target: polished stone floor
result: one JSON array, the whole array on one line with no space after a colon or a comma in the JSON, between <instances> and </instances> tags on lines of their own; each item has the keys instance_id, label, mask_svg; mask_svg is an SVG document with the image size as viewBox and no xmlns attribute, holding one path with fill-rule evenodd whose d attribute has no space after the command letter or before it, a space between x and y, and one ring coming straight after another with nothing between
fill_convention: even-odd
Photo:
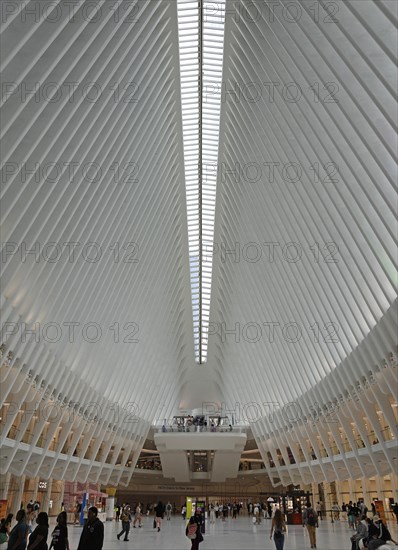
<instances>
[{"instance_id":1,"label":"polished stone floor","mask_svg":"<svg viewBox=\"0 0 398 550\"><path fill-rule=\"evenodd\" d=\"M140 550L177 550L190 549L191 544L185 535L185 525L180 517L175 517L170 521L164 520L160 533L152 528L153 518L144 517L143 528L131 529L128 542L117 540L116 535L121 529L120 524L108 522L105 525L105 539L103 550L123 550L127 549ZM261 525L253 526L249 517L245 516L235 520L229 519L224 523L219 520L213 525L206 524L207 532L203 541L200 545L200 550L275 550L274 542L269 539L270 520L263 521ZM349 538L352 533L345 522L333 524L329 521L323 520L317 532L317 550L351 550L351 545ZM285 550L296 549L310 549L309 538L306 530L299 526L288 526L288 533L285 543ZM70 550L76 550L81 532L81 527L71 525L67 527L69 531ZM398 537L397 525L390 521L389 526L393 537L396 541Z\"/></svg>"}]
</instances>

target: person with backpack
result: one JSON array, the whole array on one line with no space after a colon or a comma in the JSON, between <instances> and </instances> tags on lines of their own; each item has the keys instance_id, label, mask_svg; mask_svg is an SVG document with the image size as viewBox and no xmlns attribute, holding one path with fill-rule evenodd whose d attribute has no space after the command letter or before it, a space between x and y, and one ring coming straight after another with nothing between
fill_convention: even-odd
<instances>
[{"instance_id":1,"label":"person with backpack","mask_svg":"<svg viewBox=\"0 0 398 550\"><path fill-rule=\"evenodd\" d=\"M312 507L310 502L308 502L304 511L303 516L303 527L307 527L308 533L309 535L311 548L316 548L316 529L318 526L318 517L316 511Z\"/></svg>"},{"instance_id":2,"label":"person with backpack","mask_svg":"<svg viewBox=\"0 0 398 550\"><path fill-rule=\"evenodd\" d=\"M122 527L122 531L118 534L117 535L117 539L120 540L120 538L123 533L125 534L124 541L129 541L128 536L130 529L130 523L132 519L131 513L130 510L130 506L125 506L125 507L122 512L121 517Z\"/></svg>"},{"instance_id":3,"label":"person with backpack","mask_svg":"<svg viewBox=\"0 0 398 550\"><path fill-rule=\"evenodd\" d=\"M277 509L271 523L270 539L272 539L272 535L274 535L274 539L276 550L283 550L286 530L286 526L283 515L281 510Z\"/></svg>"},{"instance_id":4,"label":"person with backpack","mask_svg":"<svg viewBox=\"0 0 398 550\"><path fill-rule=\"evenodd\" d=\"M186 528L186 535L191 541L191 550L199 550L199 545L204 539L202 533L202 525L204 521L203 519L202 512L200 508L196 508L194 516L191 517L188 524Z\"/></svg>"}]
</instances>

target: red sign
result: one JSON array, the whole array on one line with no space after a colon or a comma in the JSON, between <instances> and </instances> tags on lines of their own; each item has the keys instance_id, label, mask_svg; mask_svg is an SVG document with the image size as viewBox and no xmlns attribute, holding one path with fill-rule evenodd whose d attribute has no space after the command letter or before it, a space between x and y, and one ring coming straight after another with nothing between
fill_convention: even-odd
<instances>
[{"instance_id":1,"label":"red sign","mask_svg":"<svg viewBox=\"0 0 398 550\"><path fill-rule=\"evenodd\" d=\"M7 509L8 501L6 500L0 500L0 519L5 518L6 518L7 514Z\"/></svg>"}]
</instances>

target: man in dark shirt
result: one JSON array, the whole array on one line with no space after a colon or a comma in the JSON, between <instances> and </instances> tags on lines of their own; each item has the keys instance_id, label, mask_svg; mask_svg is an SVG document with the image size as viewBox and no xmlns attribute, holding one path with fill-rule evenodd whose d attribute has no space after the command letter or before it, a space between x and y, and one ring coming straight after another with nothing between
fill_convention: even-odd
<instances>
[{"instance_id":1,"label":"man in dark shirt","mask_svg":"<svg viewBox=\"0 0 398 550\"><path fill-rule=\"evenodd\" d=\"M90 507L88 511L88 519L83 528L79 543L78 550L102 550L103 546L104 534L104 526L102 522L97 518L98 513L98 509L95 507Z\"/></svg>"}]
</instances>

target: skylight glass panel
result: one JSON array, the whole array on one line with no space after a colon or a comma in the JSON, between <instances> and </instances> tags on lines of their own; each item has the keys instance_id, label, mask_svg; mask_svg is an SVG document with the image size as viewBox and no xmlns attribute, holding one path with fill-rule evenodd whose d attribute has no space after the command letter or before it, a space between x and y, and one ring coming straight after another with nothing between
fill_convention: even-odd
<instances>
[{"instance_id":1,"label":"skylight glass panel","mask_svg":"<svg viewBox=\"0 0 398 550\"><path fill-rule=\"evenodd\" d=\"M212 258L208 251L213 249L216 187L219 138L225 11L225 0L212 1L204 0L177 0L180 68L183 140L188 226L188 239L193 316L194 346L195 360L200 363L206 362L207 356L212 267Z\"/></svg>"}]
</instances>

